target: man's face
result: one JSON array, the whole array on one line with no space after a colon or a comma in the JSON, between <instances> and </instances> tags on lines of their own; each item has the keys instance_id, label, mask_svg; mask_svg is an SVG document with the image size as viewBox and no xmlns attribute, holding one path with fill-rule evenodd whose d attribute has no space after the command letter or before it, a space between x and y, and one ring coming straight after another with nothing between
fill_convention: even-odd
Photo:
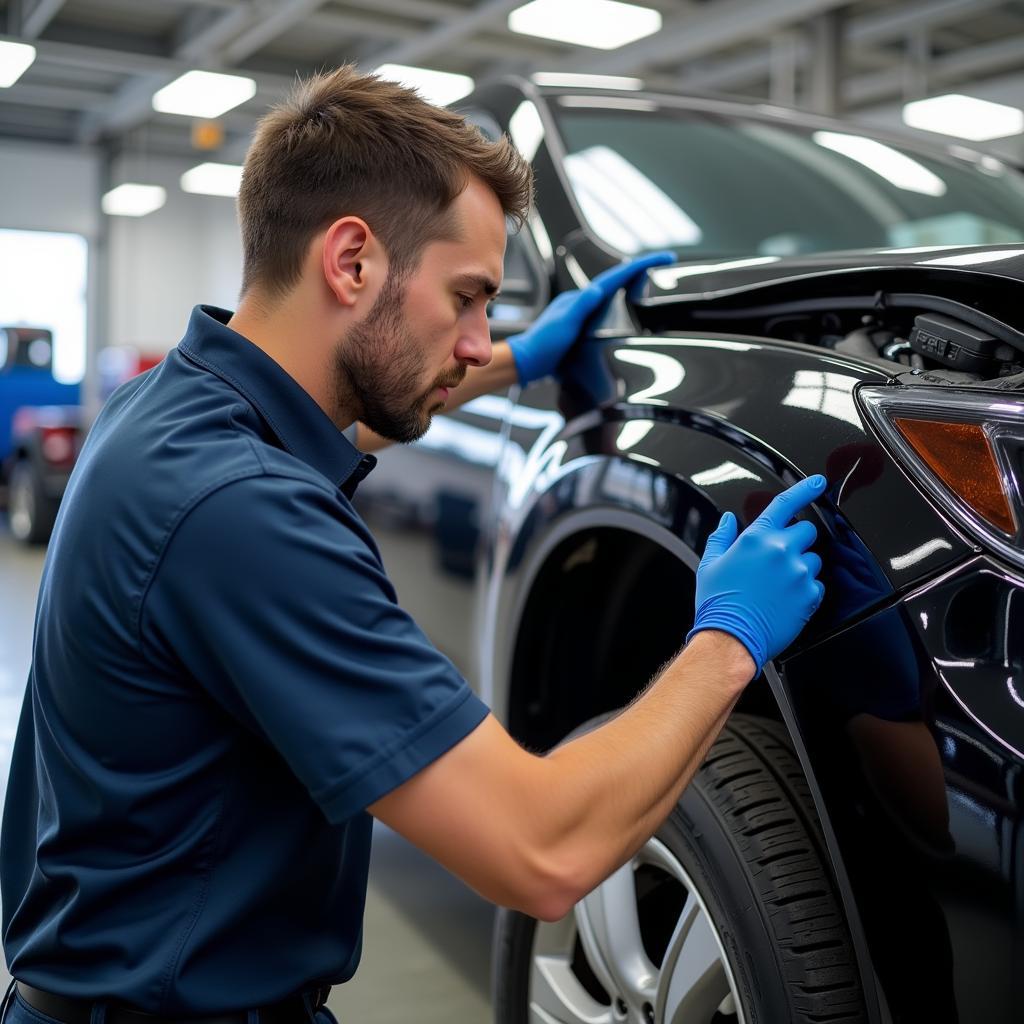
<instances>
[{"instance_id":1,"label":"man's face","mask_svg":"<svg viewBox=\"0 0 1024 1024\"><path fill-rule=\"evenodd\" d=\"M485 307L500 286L505 243L505 217L495 194L475 178L452 204L458 238L425 244L417 267L399 280L390 274L369 313L347 333L336 349L334 373L337 396L360 421L380 435L396 442L413 442L428 430L432 415L444 407L447 391L461 383L469 366L485 366L491 359L491 342Z\"/></svg>"}]
</instances>

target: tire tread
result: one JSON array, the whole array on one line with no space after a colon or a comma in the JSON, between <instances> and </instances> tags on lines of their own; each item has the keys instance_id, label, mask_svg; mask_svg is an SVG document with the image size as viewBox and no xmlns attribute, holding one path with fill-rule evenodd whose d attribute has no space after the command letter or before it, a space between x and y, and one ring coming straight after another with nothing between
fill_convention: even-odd
<instances>
[{"instance_id":1,"label":"tire tread","mask_svg":"<svg viewBox=\"0 0 1024 1024\"><path fill-rule=\"evenodd\" d=\"M724 821L748 869L751 881L764 903L783 975L792 984L797 1021L854 1024L866 1020L858 967L842 910L837 898L826 859L825 844L807 782L783 728L769 721L738 714L732 716L715 742L699 773L701 787Z\"/></svg>"}]
</instances>

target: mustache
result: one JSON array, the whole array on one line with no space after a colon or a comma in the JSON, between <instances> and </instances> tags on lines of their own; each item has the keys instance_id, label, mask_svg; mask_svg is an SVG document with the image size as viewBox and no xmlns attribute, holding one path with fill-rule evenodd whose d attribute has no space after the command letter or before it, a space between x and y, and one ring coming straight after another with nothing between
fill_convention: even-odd
<instances>
[{"instance_id":1,"label":"mustache","mask_svg":"<svg viewBox=\"0 0 1024 1024\"><path fill-rule=\"evenodd\" d=\"M445 377L438 377L435 383L435 387L442 387L451 390L459 386L465 378L467 371L467 367L463 365L456 371Z\"/></svg>"}]
</instances>

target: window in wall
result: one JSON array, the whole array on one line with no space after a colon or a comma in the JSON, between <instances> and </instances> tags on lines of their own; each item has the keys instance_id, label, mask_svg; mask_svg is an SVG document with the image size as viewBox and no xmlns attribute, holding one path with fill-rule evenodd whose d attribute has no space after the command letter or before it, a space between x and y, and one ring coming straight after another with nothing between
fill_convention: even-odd
<instances>
[{"instance_id":1,"label":"window in wall","mask_svg":"<svg viewBox=\"0 0 1024 1024\"><path fill-rule=\"evenodd\" d=\"M78 234L0 229L0 324L47 328L53 335L53 375L60 382L75 383L84 377L86 353L87 277L88 247L85 238Z\"/></svg>"}]
</instances>

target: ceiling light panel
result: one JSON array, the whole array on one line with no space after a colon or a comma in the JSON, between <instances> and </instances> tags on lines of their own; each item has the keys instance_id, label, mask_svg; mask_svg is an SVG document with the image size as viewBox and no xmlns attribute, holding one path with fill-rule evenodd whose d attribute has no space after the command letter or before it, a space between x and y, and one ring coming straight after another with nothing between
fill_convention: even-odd
<instances>
[{"instance_id":1,"label":"ceiling light panel","mask_svg":"<svg viewBox=\"0 0 1024 1024\"><path fill-rule=\"evenodd\" d=\"M154 94L152 102L153 108L160 112L207 118L215 118L252 98L256 91L256 82L248 77L193 70L186 73Z\"/></svg>"},{"instance_id":2,"label":"ceiling light panel","mask_svg":"<svg viewBox=\"0 0 1024 1024\"><path fill-rule=\"evenodd\" d=\"M159 186L130 183L124 183L107 192L102 198L101 205L103 212L109 215L141 217L153 212L163 206L166 200L166 190Z\"/></svg>"},{"instance_id":3,"label":"ceiling light panel","mask_svg":"<svg viewBox=\"0 0 1024 1024\"><path fill-rule=\"evenodd\" d=\"M604 50L616 49L659 31L662 25L661 12L649 8L613 0L533 0L508 14L508 27L513 32Z\"/></svg>"},{"instance_id":4,"label":"ceiling light panel","mask_svg":"<svg viewBox=\"0 0 1024 1024\"><path fill-rule=\"evenodd\" d=\"M36 54L35 48L29 44L1 41L0 46L0 87L8 87L14 84L34 61Z\"/></svg>"},{"instance_id":5,"label":"ceiling light panel","mask_svg":"<svg viewBox=\"0 0 1024 1024\"><path fill-rule=\"evenodd\" d=\"M424 100L435 105L444 106L467 95L474 87L474 80L468 76L431 69L395 64L383 64L375 69L373 73L381 78L396 82L416 90Z\"/></svg>"},{"instance_id":6,"label":"ceiling light panel","mask_svg":"<svg viewBox=\"0 0 1024 1024\"><path fill-rule=\"evenodd\" d=\"M911 127L975 141L984 141L1024 133L1024 110L1014 107L960 94L948 94L910 102L903 106L903 121Z\"/></svg>"},{"instance_id":7,"label":"ceiling light panel","mask_svg":"<svg viewBox=\"0 0 1024 1024\"><path fill-rule=\"evenodd\" d=\"M183 190L190 193L230 197L236 197L240 187L243 169L242 165L207 162L192 168L181 176L180 183Z\"/></svg>"}]
</instances>

